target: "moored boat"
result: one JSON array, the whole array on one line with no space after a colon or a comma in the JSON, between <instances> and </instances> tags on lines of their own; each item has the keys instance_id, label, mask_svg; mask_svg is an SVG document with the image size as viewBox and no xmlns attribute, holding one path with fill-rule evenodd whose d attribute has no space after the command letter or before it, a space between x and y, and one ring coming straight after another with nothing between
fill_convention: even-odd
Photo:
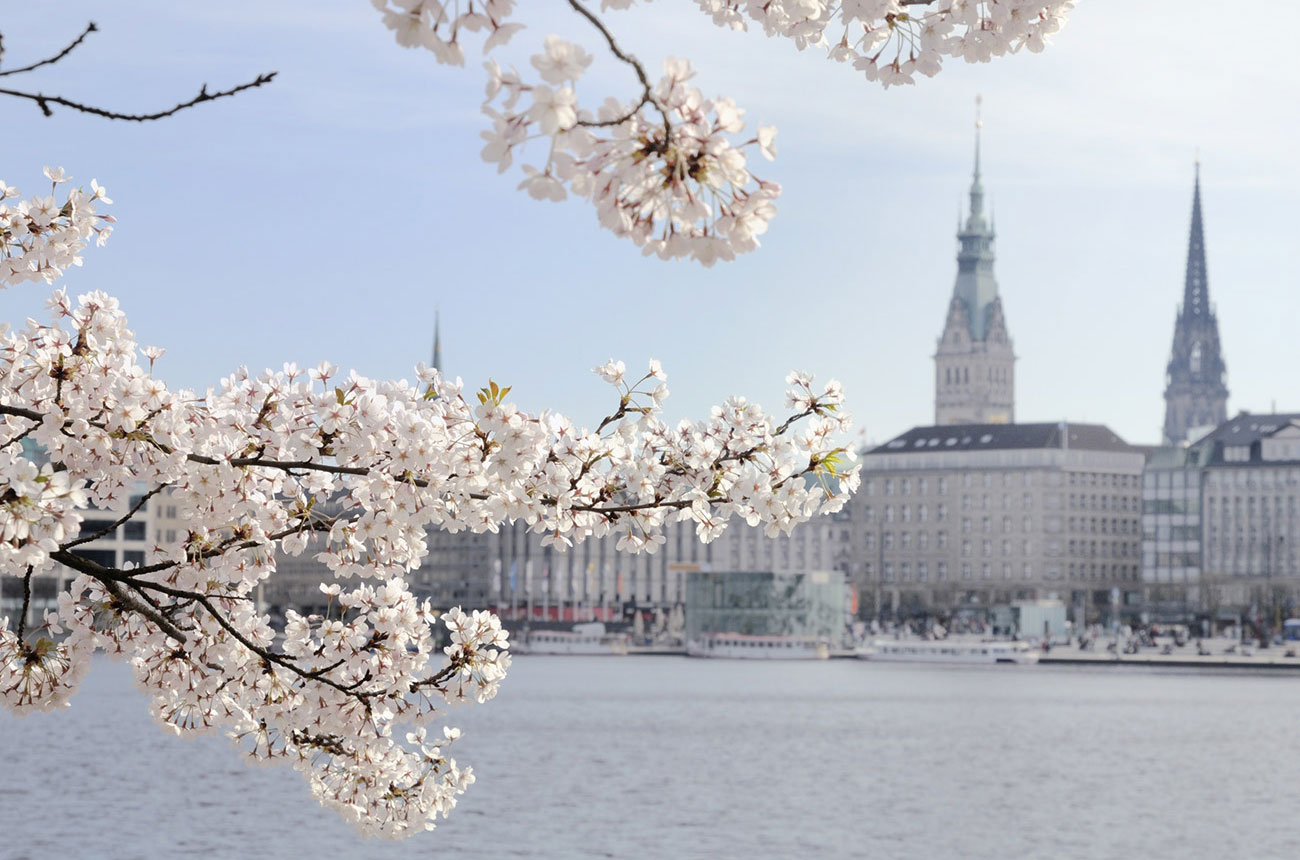
<instances>
[{"instance_id":1,"label":"moored boat","mask_svg":"<svg viewBox=\"0 0 1300 860\"><path fill-rule=\"evenodd\" d=\"M625 633L607 633L603 623L578 624L571 630L529 630L512 642L511 653L558 655L627 655L631 637Z\"/></svg>"},{"instance_id":2,"label":"moored boat","mask_svg":"<svg viewBox=\"0 0 1300 860\"><path fill-rule=\"evenodd\" d=\"M728 633L704 633L687 643L686 654L693 657L773 660L806 659L828 659L829 647L825 641L814 637L804 637L752 635Z\"/></svg>"},{"instance_id":3,"label":"moored boat","mask_svg":"<svg viewBox=\"0 0 1300 860\"><path fill-rule=\"evenodd\" d=\"M1032 664L1038 662L1039 653L1024 641L967 641L935 640L879 640L874 641L869 659L883 661L903 661L957 663L999 663Z\"/></svg>"}]
</instances>

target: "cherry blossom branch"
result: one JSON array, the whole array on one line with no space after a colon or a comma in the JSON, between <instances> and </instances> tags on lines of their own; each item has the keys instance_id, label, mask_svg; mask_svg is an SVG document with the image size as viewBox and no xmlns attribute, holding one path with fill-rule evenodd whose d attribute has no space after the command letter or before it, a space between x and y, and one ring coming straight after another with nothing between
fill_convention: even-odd
<instances>
[{"instance_id":1,"label":"cherry blossom branch","mask_svg":"<svg viewBox=\"0 0 1300 860\"><path fill-rule=\"evenodd\" d=\"M241 92L268 84L276 77L276 72L258 75L255 79L228 89L209 93L205 83L200 89L199 93L191 99L177 104L165 110L142 114L122 113L97 107L65 98L4 88L0 88L0 94L34 101L46 117L54 116L50 105L56 105L107 119L140 122L159 120L206 102L233 96Z\"/></svg>"},{"instance_id":2,"label":"cherry blossom branch","mask_svg":"<svg viewBox=\"0 0 1300 860\"><path fill-rule=\"evenodd\" d=\"M23 599L22 606L19 618L17 636L20 641L25 639L25 635L27 618L30 606L31 594L31 580L33 573L33 569L29 564L23 577Z\"/></svg>"},{"instance_id":3,"label":"cherry blossom branch","mask_svg":"<svg viewBox=\"0 0 1300 860\"><path fill-rule=\"evenodd\" d=\"M60 61L74 50L92 33L98 31L97 25L93 21L88 23L82 33L57 54L24 67L5 70L0 70L0 77L28 72L46 65L52 65Z\"/></svg>"},{"instance_id":4,"label":"cherry blossom branch","mask_svg":"<svg viewBox=\"0 0 1300 860\"><path fill-rule=\"evenodd\" d=\"M160 484L141 496L135 505L124 515L99 531L92 534L83 536L67 543L61 544L61 548L67 550L75 547L104 537L112 533L119 527L125 524L153 498L167 486Z\"/></svg>"},{"instance_id":5,"label":"cherry blossom branch","mask_svg":"<svg viewBox=\"0 0 1300 860\"><path fill-rule=\"evenodd\" d=\"M652 88L643 65L634 57L626 53L620 48L611 32L596 15L576 0L568 0L570 6L589 21L604 37L611 52L615 57L633 68L643 89L640 99L634 106L621 116L599 121L579 119L576 125L591 128L617 126L626 122L647 104L651 104L661 114L666 138L671 135L672 126L668 112L652 98Z\"/></svg>"}]
</instances>

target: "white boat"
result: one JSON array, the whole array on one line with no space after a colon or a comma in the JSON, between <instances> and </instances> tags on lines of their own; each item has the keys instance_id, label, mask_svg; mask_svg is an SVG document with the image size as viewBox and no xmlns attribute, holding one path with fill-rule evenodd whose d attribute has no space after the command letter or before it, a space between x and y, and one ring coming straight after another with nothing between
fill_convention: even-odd
<instances>
[{"instance_id":1,"label":"white boat","mask_svg":"<svg viewBox=\"0 0 1300 860\"><path fill-rule=\"evenodd\" d=\"M828 659L829 648L825 641L812 637L771 636L724 633L702 634L687 643L687 655L692 657L779 660L800 659Z\"/></svg>"},{"instance_id":2,"label":"white boat","mask_svg":"<svg viewBox=\"0 0 1300 860\"><path fill-rule=\"evenodd\" d=\"M626 655L629 649L630 637L625 633L607 633L603 623L578 624L571 630L530 630L517 641L512 641L511 653L559 655Z\"/></svg>"},{"instance_id":3,"label":"white boat","mask_svg":"<svg viewBox=\"0 0 1300 860\"><path fill-rule=\"evenodd\" d=\"M1025 642L1015 641L889 640L879 639L873 643L869 659L883 661L908 661L954 663L1000 663L1033 664L1038 662L1039 653Z\"/></svg>"}]
</instances>

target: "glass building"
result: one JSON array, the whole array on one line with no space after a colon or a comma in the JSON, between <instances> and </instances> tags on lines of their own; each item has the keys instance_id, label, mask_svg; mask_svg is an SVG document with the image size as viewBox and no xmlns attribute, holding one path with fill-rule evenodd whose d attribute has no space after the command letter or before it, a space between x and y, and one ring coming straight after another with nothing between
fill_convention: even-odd
<instances>
[{"instance_id":1,"label":"glass building","mask_svg":"<svg viewBox=\"0 0 1300 860\"><path fill-rule=\"evenodd\" d=\"M1189 623L1205 608L1202 586L1201 493L1203 448L1167 447L1158 449L1150 455L1142 480L1142 573L1144 596L1143 604L1149 620L1162 623Z\"/></svg>"},{"instance_id":2,"label":"glass building","mask_svg":"<svg viewBox=\"0 0 1300 860\"><path fill-rule=\"evenodd\" d=\"M726 633L825 638L837 642L845 627L845 587L843 573L836 571L790 572L689 572L686 579L685 630L687 642L704 633Z\"/></svg>"}]
</instances>

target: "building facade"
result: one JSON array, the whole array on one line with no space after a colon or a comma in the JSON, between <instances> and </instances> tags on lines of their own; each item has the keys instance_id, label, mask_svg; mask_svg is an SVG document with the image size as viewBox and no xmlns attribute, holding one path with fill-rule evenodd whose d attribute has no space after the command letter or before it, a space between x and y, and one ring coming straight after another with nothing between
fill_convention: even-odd
<instances>
[{"instance_id":1,"label":"building facade","mask_svg":"<svg viewBox=\"0 0 1300 860\"><path fill-rule=\"evenodd\" d=\"M985 424L917 427L863 455L863 486L851 503L855 546L853 575L857 581L865 614L886 618L974 611L1015 600L1056 598L1066 603L1074 620L1093 621L1111 617L1112 589L1120 589L1123 611L1135 613L1141 600L1139 508L1143 455L1104 426L1083 424Z\"/></svg>"},{"instance_id":2,"label":"building facade","mask_svg":"<svg viewBox=\"0 0 1300 860\"><path fill-rule=\"evenodd\" d=\"M1187 441L1190 430L1217 426L1225 420L1228 391L1226 384L1226 365L1222 353L1215 311L1210 302L1199 181L1199 162L1196 173L1183 298L1177 314L1170 359L1167 367L1165 397L1166 408L1163 432L1165 443L1171 445Z\"/></svg>"},{"instance_id":3,"label":"building facade","mask_svg":"<svg viewBox=\"0 0 1300 860\"><path fill-rule=\"evenodd\" d=\"M969 194L969 214L958 230L957 275L944 326L935 354L935 424L1014 423L1014 369L1015 357L994 275L994 227L983 211L984 195L980 172L979 124L977 120L974 174Z\"/></svg>"},{"instance_id":4,"label":"building facade","mask_svg":"<svg viewBox=\"0 0 1300 860\"><path fill-rule=\"evenodd\" d=\"M1300 413L1255 415L1243 413L1221 425L1199 444L1204 462L1202 510L1204 541L1203 567L1206 587L1205 608L1212 614L1237 612L1276 629L1281 619L1295 614L1300 584Z\"/></svg>"},{"instance_id":5,"label":"building facade","mask_svg":"<svg viewBox=\"0 0 1300 860\"><path fill-rule=\"evenodd\" d=\"M1202 568L1202 519L1201 502L1204 447L1160 447L1149 454L1142 481L1142 558L1143 604L1149 620L1164 623L1190 623L1203 609Z\"/></svg>"}]
</instances>

